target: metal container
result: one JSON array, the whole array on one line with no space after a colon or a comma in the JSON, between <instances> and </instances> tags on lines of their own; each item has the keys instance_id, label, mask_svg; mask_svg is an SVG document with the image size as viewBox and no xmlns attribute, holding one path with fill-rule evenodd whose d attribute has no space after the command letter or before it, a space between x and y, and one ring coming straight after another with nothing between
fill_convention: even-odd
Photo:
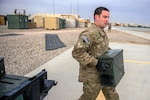
<instances>
[{"instance_id":1,"label":"metal container","mask_svg":"<svg viewBox=\"0 0 150 100\"><path fill-rule=\"evenodd\" d=\"M45 27L44 26L44 18L41 16L36 16L32 19L34 20L32 21L36 23L36 27L41 28Z\"/></svg>"},{"instance_id":2,"label":"metal container","mask_svg":"<svg viewBox=\"0 0 150 100\"><path fill-rule=\"evenodd\" d=\"M124 70L123 55L123 50L121 49L113 49L111 50L107 50L109 51L105 53L99 57L100 62L103 63L103 67L104 65L106 66L107 64L107 69L108 70L100 71L100 75L101 85L105 86L116 87L119 82L123 76L124 74Z\"/></svg>"},{"instance_id":3,"label":"metal container","mask_svg":"<svg viewBox=\"0 0 150 100\"><path fill-rule=\"evenodd\" d=\"M11 29L23 29L28 28L28 16L22 15L7 15L8 24L8 28Z\"/></svg>"},{"instance_id":4,"label":"metal container","mask_svg":"<svg viewBox=\"0 0 150 100\"><path fill-rule=\"evenodd\" d=\"M77 27L77 24L76 19L70 18L65 18L66 20L66 28L73 28Z\"/></svg>"},{"instance_id":5,"label":"metal container","mask_svg":"<svg viewBox=\"0 0 150 100\"><path fill-rule=\"evenodd\" d=\"M59 29L59 18L57 17L45 17L44 20L45 24L44 22L44 28L46 29L50 29L54 30Z\"/></svg>"},{"instance_id":6,"label":"metal container","mask_svg":"<svg viewBox=\"0 0 150 100\"><path fill-rule=\"evenodd\" d=\"M87 27L89 27L93 24L89 22L88 24L87 22Z\"/></svg>"},{"instance_id":7,"label":"metal container","mask_svg":"<svg viewBox=\"0 0 150 100\"><path fill-rule=\"evenodd\" d=\"M28 16L23 16L24 24L24 28L27 29L28 27Z\"/></svg>"},{"instance_id":8,"label":"metal container","mask_svg":"<svg viewBox=\"0 0 150 100\"><path fill-rule=\"evenodd\" d=\"M59 28L62 29L62 28L66 28L66 19L60 18L59 19Z\"/></svg>"},{"instance_id":9,"label":"metal container","mask_svg":"<svg viewBox=\"0 0 150 100\"><path fill-rule=\"evenodd\" d=\"M78 22L78 27L85 28L85 22Z\"/></svg>"}]
</instances>

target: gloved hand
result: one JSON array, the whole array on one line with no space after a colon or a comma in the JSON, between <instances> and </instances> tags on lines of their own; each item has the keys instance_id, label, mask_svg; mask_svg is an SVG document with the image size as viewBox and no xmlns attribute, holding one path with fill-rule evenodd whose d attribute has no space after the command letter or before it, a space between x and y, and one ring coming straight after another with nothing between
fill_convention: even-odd
<instances>
[{"instance_id":1,"label":"gloved hand","mask_svg":"<svg viewBox=\"0 0 150 100\"><path fill-rule=\"evenodd\" d=\"M98 62L96 66L97 70L100 71L105 71L109 70L111 66L110 65L110 64L103 62L102 63L99 59Z\"/></svg>"}]
</instances>

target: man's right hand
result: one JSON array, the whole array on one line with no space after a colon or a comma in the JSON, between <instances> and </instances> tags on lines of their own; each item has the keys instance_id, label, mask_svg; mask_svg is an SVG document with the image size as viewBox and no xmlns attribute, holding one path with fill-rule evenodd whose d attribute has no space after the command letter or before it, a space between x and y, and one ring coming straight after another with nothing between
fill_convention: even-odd
<instances>
[{"instance_id":1,"label":"man's right hand","mask_svg":"<svg viewBox=\"0 0 150 100\"><path fill-rule=\"evenodd\" d=\"M106 71L110 69L111 65L107 63L103 62L99 60L98 61L98 62L96 66L97 70L100 71Z\"/></svg>"}]
</instances>

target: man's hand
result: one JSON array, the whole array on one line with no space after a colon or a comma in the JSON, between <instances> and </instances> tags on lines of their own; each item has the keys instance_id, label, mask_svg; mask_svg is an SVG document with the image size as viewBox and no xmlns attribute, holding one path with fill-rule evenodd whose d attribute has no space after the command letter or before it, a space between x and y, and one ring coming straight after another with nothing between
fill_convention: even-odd
<instances>
[{"instance_id":1,"label":"man's hand","mask_svg":"<svg viewBox=\"0 0 150 100\"><path fill-rule=\"evenodd\" d=\"M110 69L111 65L107 63L103 62L102 63L99 59L98 62L96 66L97 70L100 71L106 71Z\"/></svg>"}]
</instances>

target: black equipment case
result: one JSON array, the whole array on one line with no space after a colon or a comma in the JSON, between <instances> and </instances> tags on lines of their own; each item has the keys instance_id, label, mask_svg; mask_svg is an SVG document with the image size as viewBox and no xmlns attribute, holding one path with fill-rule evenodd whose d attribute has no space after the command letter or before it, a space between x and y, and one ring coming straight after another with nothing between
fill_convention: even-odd
<instances>
[{"instance_id":1,"label":"black equipment case","mask_svg":"<svg viewBox=\"0 0 150 100\"><path fill-rule=\"evenodd\" d=\"M6 74L5 72L4 59L5 58L0 58L0 100L43 100L46 96L47 95L49 90L55 85L58 84L53 80L48 80L47 77L47 71L44 69L40 72L32 77L27 77L15 75Z\"/></svg>"}]
</instances>

